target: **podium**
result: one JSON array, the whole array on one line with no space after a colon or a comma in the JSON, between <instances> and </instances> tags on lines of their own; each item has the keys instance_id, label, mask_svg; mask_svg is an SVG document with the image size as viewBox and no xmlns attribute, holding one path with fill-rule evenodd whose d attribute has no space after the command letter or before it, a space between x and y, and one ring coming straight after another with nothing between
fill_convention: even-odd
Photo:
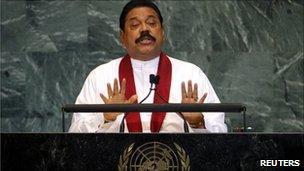
<instances>
[{"instance_id":1,"label":"podium","mask_svg":"<svg viewBox=\"0 0 304 171\"><path fill-rule=\"evenodd\" d=\"M304 140L303 133L285 134L230 133L226 134L197 134L193 133L181 134L126 134L122 133L104 134L100 134L45 133L32 134L26 133L1 133L1 166L3 170L69 170L177 170L253 170L274 169L278 167L260 167L261 160L300 160L303 169Z\"/></svg>"},{"instance_id":2,"label":"podium","mask_svg":"<svg viewBox=\"0 0 304 171\"><path fill-rule=\"evenodd\" d=\"M237 133L216 134L208 133L175 133L167 134L161 133L157 134L139 133L34 133L1 133L1 169L6 170L105 170L118 170L122 171L133 170L171 170L175 171L200 170L254 170L269 169L261 167L261 162L267 160L295 160L304 161L304 141L303 132L297 133L282 134L250 133ZM162 111L173 112L184 111L193 112L197 111L214 112L243 112L244 128L246 128L245 115L245 106L238 104L165 104L153 105L145 104L139 105L134 104L130 105L67 105L63 107L63 124L64 122L64 112L93 112L110 111L114 112L121 111ZM302 162L300 167L304 167Z\"/></svg>"}]
</instances>

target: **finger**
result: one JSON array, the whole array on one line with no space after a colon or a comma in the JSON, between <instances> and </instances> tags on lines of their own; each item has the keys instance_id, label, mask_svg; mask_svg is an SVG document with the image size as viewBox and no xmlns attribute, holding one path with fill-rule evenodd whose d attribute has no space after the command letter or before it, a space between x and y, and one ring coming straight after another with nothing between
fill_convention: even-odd
<instances>
[{"instance_id":1,"label":"finger","mask_svg":"<svg viewBox=\"0 0 304 171\"><path fill-rule=\"evenodd\" d=\"M123 79L121 84L121 88L120 93L124 95L125 95L126 85L126 79Z\"/></svg>"},{"instance_id":2,"label":"finger","mask_svg":"<svg viewBox=\"0 0 304 171\"><path fill-rule=\"evenodd\" d=\"M196 102L198 98L198 87L196 82L194 85L194 91L192 92L192 96L195 100Z\"/></svg>"},{"instance_id":3,"label":"finger","mask_svg":"<svg viewBox=\"0 0 304 171\"><path fill-rule=\"evenodd\" d=\"M182 94L182 99L185 99L187 97L185 85L185 82L182 82L181 86Z\"/></svg>"},{"instance_id":4,"label":"finger","mask_svg":"<svg viewBox=\"0 0 304 171\"><path fill-rule=\"evenodd\" d=\"M107 104L108 103L108 99L101 93L100 92L100 96L104 103Z\"/></svg>"},{"instance_id":5,"label":"finger","mask_svg":"<svg viewBox=\"0 0 304 171\"><path fill-rule=\"evenodd\" d=\"M110 83L107 83L107 87L108 95L109 99L112 95L113 97L113 93Z\"/></svg>"},{"instance_id":6,"label":"finger","mask_svg":"<svg viewBox=\"0 0 304 171\"><path fill-rule=\"evenodd\" d=\"M199 103L204 103L205 100L207 96L207 93L205 93L199 101Z\"/></svg>"},{"instance_id":7,"label":"finger","mask_svg":"<svg viewBox=\"0 0 304 171\"><path fill-rule=\"evenodd\" d=\"M192 82L190 79L188 82L188 88L187 97L190 98L192 97Z\"/></svg>"},{"instance_id":8,"label":"finger","mask_svg":"<svg viewBox=\"0 0 304 171\"><path fill-rule=\"evenodd\" d=\"M137 100L138 96L136 95L134 95L130 97L127 101L127 103L135 103Z\"/></svg>"},{"instance_id":9,"label":"finger","mask_svg":"<svg viewBox=\"0 0 304 171\"><path fill-rule=\"evenodd\" d=\"M114 95L118 94L118 80L116 79L114 79L114 88L113 89L114 93L113 91Z\"/></svg>"}]
</instances>

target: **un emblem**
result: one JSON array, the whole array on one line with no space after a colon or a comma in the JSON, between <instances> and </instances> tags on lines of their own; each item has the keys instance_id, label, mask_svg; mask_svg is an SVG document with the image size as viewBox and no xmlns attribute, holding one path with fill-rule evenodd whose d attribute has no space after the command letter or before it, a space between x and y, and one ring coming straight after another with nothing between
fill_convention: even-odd
<instances>
[{"instance_id":1,"label":"un emblem","mask_svg":"<svg viewBox=\"0 0 304 171\"><path fill-rule=\"evenodd\" d=\"M133 151L135 142L125 149L119 160L118 169L120 171L129 171L127 170L134 171L151 171L149 170L158 171L177 171L182 170L186 171L190 170L190 161L189 157L186 153L185 150L175 143L174 144L175 148L171 148L167 145L163 143L157 142L148 142L138 147Z\"/></svg>"}]
</instances>

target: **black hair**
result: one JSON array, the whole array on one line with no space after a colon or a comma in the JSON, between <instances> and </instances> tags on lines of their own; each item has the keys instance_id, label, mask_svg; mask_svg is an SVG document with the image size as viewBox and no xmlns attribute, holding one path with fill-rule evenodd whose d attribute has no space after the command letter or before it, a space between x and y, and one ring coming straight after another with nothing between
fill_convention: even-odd
<instances>
[{"instance_id":1,"label":"black hair","mask_svg":"<svg viewBox=\"0 0 304 171\"><path fill-rule=\"evenodd\" d=\"M131 0L131 1L127 3L124 7L120 16L119 22L121 31L122 30L124 30L125 24L125 19L128 13L133 9L137 7L149 7L153 9L157 14L159 18L161 24L162 26L163 20L163 19L159 9L158 8L153 2L152 0Z\"/></svg>"}]
</instances>

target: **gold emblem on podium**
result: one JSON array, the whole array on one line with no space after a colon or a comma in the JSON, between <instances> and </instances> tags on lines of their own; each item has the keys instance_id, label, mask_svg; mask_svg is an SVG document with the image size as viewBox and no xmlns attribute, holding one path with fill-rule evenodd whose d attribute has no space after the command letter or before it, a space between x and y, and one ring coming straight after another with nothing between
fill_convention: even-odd
<instances>
[{"instance_id":1,"label":"gold emblem on podium","mask_svg":"<svg viewBox=\"0 0 304 171\"><path fill-rule=\"evenodd\" d=\"M182 170L186 171L190 170L190 160L184 149L179 146L178 144L174 143L174 148L173 149L167 145L163 143L159 142L149 142L137 147L134 151L134 143L127 147L122 154L119 159L118 170L121 171L129 171L127 170L134 171L153 171L177 171Z\"/></svg>"}]
</instances>

